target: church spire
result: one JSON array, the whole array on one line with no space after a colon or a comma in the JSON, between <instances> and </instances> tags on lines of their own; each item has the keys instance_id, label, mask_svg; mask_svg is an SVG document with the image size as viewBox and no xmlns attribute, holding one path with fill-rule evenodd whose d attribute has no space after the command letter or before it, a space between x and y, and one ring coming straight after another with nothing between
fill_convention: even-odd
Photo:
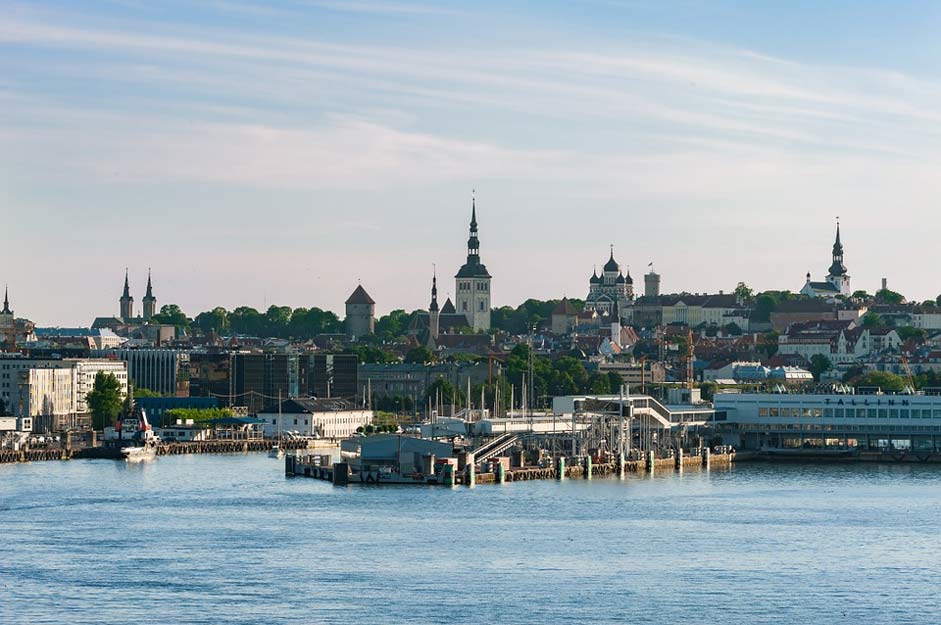
<instances>
[{"instance_id":1,"label":"church spire","mask_svg":"<svg viewBox=\"0 0 941 625\"><path fill-rule=\"evenodd\" d=\"M2 313L4 314L11 315L12 313L9 306L8 291L8 285L5 285L5 291L3 307Z\"/></svg>"},{"instance_id":2,"label":"church spire","mask_svg":"<svg viewBox=\"0 0 941 625\"><path fill-rule=\"evenodd\" d=\"M129 287L128 268L126 268L125 280L124 285L123 293L122 297L130 297Z\"/></svg>"},{"instance_id":3,"label":"church spire","mask_svg":"<svg viewBox=\"0 0 941 625\"><path fill-rule=\"evenodd\" d=\"M429 308L430 311L438 311L439 309L437 298L436 273L436 268L433 272L433 279L431 293L431 302Z\"/></svg>"},{"instance_id":4,"label":"church spire","mask_svg":"<svg viewBox=\"0 0 941 625\"><path fill-rule=\"evenodd\" d=\"M148 279L146 289L145 298L149 298L153 297L152 289L151 276L151 271L148 267Z\"/></svg>"}]
</instances>

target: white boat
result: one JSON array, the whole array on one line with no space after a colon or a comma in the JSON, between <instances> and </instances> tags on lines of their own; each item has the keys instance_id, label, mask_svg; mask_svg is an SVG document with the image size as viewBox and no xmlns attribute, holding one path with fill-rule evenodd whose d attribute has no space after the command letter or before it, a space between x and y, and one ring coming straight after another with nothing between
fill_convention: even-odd
<instances>
[{"instance_id":1,"label":"white boat","mask_svg":"<svg viewBox=\"0 0 941 625\"><path fill-rule=\"evenodd\" d=\"M127 462L139 462L156 458L156 446L151 444L147 444L140 446L128 446L121 448L121 452Z\"/></svg>"},{"instance_id":2,"label":"white boat","mask_svg":"<svg viewBox=\"0 0 941 625\"><path fill-rule=\"evenodd\" d=\"M275 458L280 459L284 457L284 450L280 446L276 444L269 451L268 456L271 458Z\"/></svg>"}]
</instances>

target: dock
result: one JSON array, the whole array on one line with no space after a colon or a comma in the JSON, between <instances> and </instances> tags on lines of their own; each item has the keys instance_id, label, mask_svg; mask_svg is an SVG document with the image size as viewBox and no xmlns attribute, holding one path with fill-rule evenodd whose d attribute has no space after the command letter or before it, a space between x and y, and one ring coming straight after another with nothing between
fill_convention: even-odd
<instances>
[{"instance_id":1,"label":"dock","mask_svg":"<svg viewBox=\"0 0 941 625\"><path fill-rule=\"evenodd\" d=\"M594 463L591 458L568 459L561 456L544 466L525 466L506 468L506 462L491 463L495 470L479 472L474 464L465 464L462 470L457 469L458 464L452 458L440 459L432 471L399 473L386 467L355 469L349 462L331 463L323 456L289 454L285 458L285 474L290 477L308 477L330 482L336 485L356 484L466 486L535 480L588 479L597 476L607 476L716 467L728 467L736 461L736 453L712 454L706 451L699 455L677 455L665 458L655 458L652 453L645 459Z\"/></svg>"}]
</instances>

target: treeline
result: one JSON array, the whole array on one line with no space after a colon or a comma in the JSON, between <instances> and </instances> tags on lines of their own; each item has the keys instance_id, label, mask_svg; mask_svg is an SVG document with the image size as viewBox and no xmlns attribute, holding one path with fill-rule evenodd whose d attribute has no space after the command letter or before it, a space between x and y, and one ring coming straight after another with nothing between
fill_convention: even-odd
<instances>
[{"instance_id":1,"label":"treeline","mask_svg":"<svg viewBox=\"0 0 941 625\"><path fill-rule=\"evenodd\" d=\"M244 335L290 339L309 339L318 335L344 332L344 321L334 312L315 307L311 308L295 308L271 305L264 313L252 307L242 306L230 311L222 307L203 312L191 318L175 304L166 304L153 318L155 322L172 325L184 330L223 335ZM547 325L553 309L560 300L542 300L530 299L515 308L507 306L492 309L491 317L492 330L515 335L528 333L532 328L542 329ZM397 340L407 335L410 327L418 315L425 314L424 310L406 311L402 309L396 309L376 319L375 336L364 339L368 343L379 343ZM571 304L579 311L583 309L584 301L572 299ZM469 328L455 328L459 332L474 332Z\"/></svg>"}]
</instances>

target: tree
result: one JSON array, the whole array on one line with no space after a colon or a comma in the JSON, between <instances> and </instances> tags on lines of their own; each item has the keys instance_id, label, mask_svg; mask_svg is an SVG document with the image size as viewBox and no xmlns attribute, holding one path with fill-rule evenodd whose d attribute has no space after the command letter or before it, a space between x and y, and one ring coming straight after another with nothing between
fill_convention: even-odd
<instances>
[{"instance_id":1,"label":"tree","mask_svg":"<svg viewBox=\"0 0 941 625\"><path fill-rule=\"evenodd\" d=\"M857 290L852 293L851 298L861 301L869 301L872 297L867 291L863 290Z\"/></svg>"},{"instance_id":2,"label":"tree","mask_svg":"<svg viewBox=\"0 0 941 625\"><path fill-rule=\"evenodd\" d=\"M345 352L357 355L361 364L387 364L397 362L398 358L393 354L376 346L358 343L349 347Z\"/></svg>"},{"instance_id":3,"label":"tree","mask_svg":"<svg viewBox=\"0 0 941 625\"><path fill-rule=\"evenodd\" d=\"M900 338L904 343L910 340L914 340L915 342L920 343L924 341L927 334L925 330L920 328L915 328L911 326L904 326L896 328L896 330Z\"/></svg>"},{"instance_id":4,"label":"tree","mask_svg":"<svg viewBox=\"0 0 941 625\"><path fill-rule=\"evenodd\" d=\"M940 294L936 297L935 301L936 305L941 306L941 294Z\"/></svg>"},{"instance_id":5,"label":"tree","mask_svg":"<svg viewBox=\"0 0 941 625\"><path fill-rule=\"evenodd\" d=\"M739 282L733 292L735 296L743 301L748 301L752 298L754 291L750 288L743 282Z\"/></svg>"},{"instance_id":6,"label":"tree","mask_svg":"<svg viewBox=\"0 0 941 625\"><path fill-rule=\"evenodd\" d=\"M2 399L0 399L0 416L7 416L6 407L6 401Z\"/></svg>"},{"instance_id":7,"label":"tree","mask_svg":"<svg viewBox=\"0 0 941 625\"><path fill-rule=\"evenodd\" d=\"M201 313L193 320L195 324L205 335L214 332L217 334L222 334L228 332L229 326L228 312L225 308L217 307L209 311Z\"/></svg>"},{"instance_id":8,"label":"tree","mask_svg":"<svg viewBox=\"0 0 941 625\"><path fill-rule=\"evenodd\" d=\"M857 382L856 387L877 387L884 391L900 391L904 389L906 385L906 381L900 376L890 372L878 371L870 371L861 377Z\"/></svg>"},{"instance_id":9,"label":"tree","mask_svg":"<svg viewBox=\"0 0 941 625\"><path fill-rule=\"evenodd\" d=\"M899 293L886 289L881 289L875 293L875 299L881 303L890 304L902 304L906 302L906 298Z\"/></svg>"},{"instance_id":10,"label":"tree","mask_svg":"<svg viewBox=\"0 0 941 625\"><path fill-rule=\"evenodd\" d=\"M162 306L159 312L152 317L152 321L156 323L163 324L173 325L178 328L185 328L190 325L190 321L186 315L176 304L167 304Z\"/></svg>"},{"instance_id":11,"label":"tree","mask_svg":"<svg viewBox=\"0 0 941 625\"><path fill-rule=\"evenodd\" d=\"M96 375L92 391L88 392L86 400L92 415L94 429L101 429L113 425L121 410L123 401L120 383L113 374L100 371Z\"/></svg>"},{"instance_id":12,"label":"tree","mask_svg":"<svg viewBox=\"0 0 941 625\"><path fill-rule=\"evenodd\" d=\"M881 315L875 312L869 312L862 318L862 327L869 329L884 327L886 325Z\"/></svg>"},{"instance_id":13,"label":"tree","mask_svg":"<svg viewBox=\"0 0 941 625\"><path fill-rule=\"evenodd\" d=\"M455 387L451 382L444 378L437 378L426 390L422 399L422 406L427 406L430 399L431 404L435 405L439 396L441 401L442 405L452 405L461 406L465 404L466 400L465 394L463 390Z\"/></svg>"},{"instance_id":14,"label":"tree","mask_svg":"<svg viewBox=\"0 0 941 625\"><path fill-rule=\"evenodd\" d=\"M149 389L142 387L139 388L135 387L133 389L133 394L135 398L158 397L162 397L161 393L153 391Z\"/></svg>"},{"instance_id":15,"label":"tree","mask_svg":"<svg viewBox=\"0 0 941 625\"><path fill-rule=\"evenodd\" d=\"M428 363L434 360L434 355L428 348L420 346L411 349L406 353L405 362L409 363L422 364Z\"/></svg>"},{"instance_id":16,"label":"tree","mask_svg":"<svg viewBox=\"0 0 941 625\"><path fill-rule=\"evenodd\" d=\"M810 371L813 375L815 381L819 381L822 373L832 370L832 362L825 354L814 354L810 360Z\"/></svg>"}]
</instances>

